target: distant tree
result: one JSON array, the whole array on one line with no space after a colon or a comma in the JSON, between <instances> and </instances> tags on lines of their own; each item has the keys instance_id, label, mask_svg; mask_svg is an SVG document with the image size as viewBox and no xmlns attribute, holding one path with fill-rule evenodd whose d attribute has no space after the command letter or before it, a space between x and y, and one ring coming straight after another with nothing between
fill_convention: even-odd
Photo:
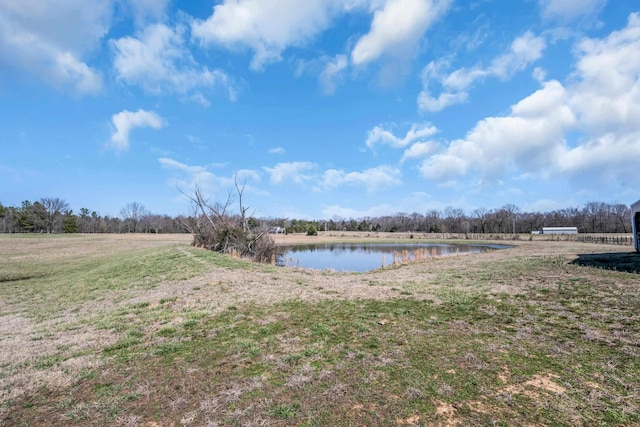
<instances>
[{"instance_id":1,"label":"distant tree","mask_svg":"<svg viewBox=\"0 0 640 427\"><path fill-rule=\"evenodd\" d=\"M397 225L397 231L404 232L404 231L408 231L408 217L406 213L404 212L399 212L395 214L395 222Z\"/></svg>"},{"instance_id":2,"label":"distant tree","mask_svg":"<svg viewBox=\"0 0 640 427\"><path fill-rule=\"evenodd\" d=\"M142 220L147 214L145 207L141 204L137 202L131 202L121 209L120 214L124 223L126 231L136 233L138 229L139 224Z\"/></svg>"},{"instance_id":3,"label":"distant tree","mask_svg":"<svg viewBox=\"0 0 640 427\"><path fill-rule=\"evenodd\" d=\"M0 221L2 224L2 228L0 232L6 232L7 230L7 218L9 215L9 209L5 207L0 202Z\"/></svg>"},{"instance_id":4,"label":"distant tree","mask_svg":"<svg viewBox=\"0 0 640 427\"><path fill-rule=\"evenodd\" d=\"M62 219L62 231L65 233L79 233L78 217L70 210L68 210Z\"/></svg>"},{"instance_id":5,"label":"distant tree","mask_svg":"<svg viewBox=\"0 0 640 427\"><path fill-rule=\"evenodd\" d=\"M444 211L445 222L447 226L447 231L454 233L464 232L462 225L465 218L465 214L462 209L454 208L448 205Z\"/></svg>"},{"instance_id":6,"label":"distant tree","mask_svg":"<svg viewBox=\"0 0 640 427\"><path fill-rule=\"evenodd\" d=\"M315 225L309 225L308 229L306 234L309 236L316 236L318 235L318 231Z\"/></svg>"},{"instance_id":7,"label":"distant tree","mask_svg":"<svg viewBox=\"0 0 640 427\"><path fill-rule=\"evenodd\" d=\"M19 223L18 219L19 215L19 208L8 206L10 207L5 206L4 209L3 215L1 219L2 228L0 232L8 233L12 233L20 231Z\"/></svg>"},{"instance_id":8,"label":"distant tree","mask_svg":"<svg viewBox=\"0 0 640 427\"><path fill-rule=\"evenodd\" d=\"M42 219L44 207L38 202L32 203L26 199L21 205L17 212L16 220L19 230L23 232L37 232L43 229Z\"/></svg>"},{"instance_id":9,"label":"distant tree","mask_svg":"<svg viewBox=\"0 0 640 427\"><path fill-rule=\"evenodd\" d=\"M69 209L68 203L60 198L41 198L40 203L43 209L39 214L40 214L44 229L48 233L53 233L54 231L58 231L63 214Z\"/></svg>"},{"instance_id":10,"label":"distant tree","mask_svg":"<svg viewBox=\"0 0 640 427\"><path fill-rule=\"evenodd\" d=\"M506 214L510 223L506 228L505 232L510 231L514 234L516 233L516 221L517 217L520 212L520 208L513 204L506 204L502 209Z\"/></svg>"},{"instance_id":11,"label":"distant tree","mask_svg":"<svg viewBox=\"0 0 640 427\"><path fill-rule=\"evenodd\" d=\"M257 230L260 226L260 221L257 219L253 217L249 217L247 220L247 224L250 230Z\"/></svg>"},{"instance_id":12,"label":"distant tree","mask_svg":"<svg viewBox=\"0 0 640 427\"><path fill-rule=\"evenodd\" d=\"M368 231L370 231L370 227L366 220L362 220L359 225L358 224L357 230L361 232Z\"/></svg>"},{"instance_id":13,"label":"distant tree","mask_svg":"<svg viewBox=\"0 0 640 427\"><path fill-rule=\"evenodd\" d=\"M425 231L425 225L424 216L416 212L413 212L409 217L410 221L409 222L409 229L413 231L421 231L419 232Z\"/></svg>"},{"instance_id":14,"label":"distant tree","mask_svg":"<svg viewBox=\"0 0 640 427\"><path fill-rule=\"evenodd\" d=\"M78 219L78 231L82 233L92 232L91 225L91 221L90 210L87 208L81 208L79 212Z\"/></svg>"},{"instance_id":15,"label":"distant tree","mask_svg":"<svg viewBox=\"0 0 640 427\"><path fill-rule=\"evenodd\" d=\"M425 231L433 233L441 232L442 227L441 220L441 213L437 210L432 210L427 212L425 216Z\"/></svg>"},{"instance_id":16,"label":"distant tree","mask_svg":"<svg viewBox=\"0 0 640 427\"><path fill-rule=\"evenodd\" d=\"M474 220L472 222L473 226L472 227L474 232L485 233L486 227L486 218L488 214L488 210L485 208L478 208L473 211Z\"/></svg>"},{"instance_id":17,"label":"distant tree","mask_svg":"<svg viewBox=\"0 0 640 427\"><path fill-rule=\"evenodd\" d=\"M91 212L90 228L90 232L95 233L101 232L100 227L100 218L95 210Z\"/></svg>"},{"instance_id":18,"label":"distant tree","mask_svg":"<svg viewBox=\"0 0 640 427\"><path fill-rule=\"evenodd\" d=\"M601 202L587 202L583 210L585 217L586 226L587 232L593 233L597 233L604 232L604 219L606 215L607 207L605 203Z\"/></svg>"},{"instance_id":19,"label":"distant tree","mask_svg":"<svg viewBox=\"0 0 640 427\"><path fill-rule=\"evenodd\" d=\"M631 214L629 206L622 204L616 204L611 207L611 211L613 216L613 220L614 224L612 232L620 232L624 233L631 232L627 225Z\"/></svg>"}]
</instances>

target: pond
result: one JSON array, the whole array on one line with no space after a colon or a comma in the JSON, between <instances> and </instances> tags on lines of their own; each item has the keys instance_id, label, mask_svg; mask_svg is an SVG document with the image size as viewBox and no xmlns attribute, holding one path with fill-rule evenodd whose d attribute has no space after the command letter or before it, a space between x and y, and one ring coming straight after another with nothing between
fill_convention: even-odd
<instances>
[{"instance_id":1,"label":"pond","mask_svg":"<svg viewBox=\"0 0 640 427\"><path fill-rule=\"evenodd\" d=\"M296 245L282 247L283 253L279 258L278 265L284 266L319 269L319 270L330 269L338 271L364 272L391 265L395 262L411 262L430 257L451 255L463 253L480 253L492 250L509 248L509 245L485 244L451 244L431 243L419 244L397 243L328 243L324 244Z\"/></svg>"}]
</instances>

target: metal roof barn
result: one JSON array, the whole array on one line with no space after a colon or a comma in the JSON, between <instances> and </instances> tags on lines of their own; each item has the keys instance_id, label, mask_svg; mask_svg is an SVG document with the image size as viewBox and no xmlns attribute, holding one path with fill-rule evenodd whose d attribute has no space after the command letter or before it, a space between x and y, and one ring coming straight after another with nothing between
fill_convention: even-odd
<instances>
[{"instance_id":1,"label":"metal roof barn","mask_svg":"<svg viewBox=\"0 0 640 427\"><path fill-rule=\"evenodd\" d=\"M543 227L542 230L542 234L577 234L578 232L577 227Z\"/></svg>"}]
</instances>

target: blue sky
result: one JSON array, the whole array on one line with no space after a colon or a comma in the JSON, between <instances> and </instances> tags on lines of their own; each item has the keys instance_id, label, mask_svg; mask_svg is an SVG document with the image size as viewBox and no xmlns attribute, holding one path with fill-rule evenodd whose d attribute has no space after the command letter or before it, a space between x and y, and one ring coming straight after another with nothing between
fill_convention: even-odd
<instances>
[{"instance_id":1,"label":"blue sky","mask_svg":"<svg viewBox=\"0 0 640 427\"><path fill-rule=\"evenodd\" d=\"M11 206L45 197L61 197L77 212L82 206L113 217L128 203L136 201L154 213L177 215L191 210L178 188L189 193L197 184L214 199L224 201L236 178L245 185L244 200L256 216L324 219L373 216L441 210L448 206L468 211L514 204L524 211L543 211L580 206L590 200L629 204L640 197L640 4L626 0L238 0L181 2L166 0L0 0L0 204Z\"/></svg>"}]
</instances>

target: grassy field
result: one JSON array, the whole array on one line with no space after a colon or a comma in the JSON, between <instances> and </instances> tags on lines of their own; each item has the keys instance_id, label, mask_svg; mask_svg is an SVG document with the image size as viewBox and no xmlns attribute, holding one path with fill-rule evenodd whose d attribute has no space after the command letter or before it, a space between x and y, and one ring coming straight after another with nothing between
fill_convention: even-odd
<instances>
[{"instance_id":1,"label":"grassy field","mask_svg":"<svg viewBox=\"0 0 640 427\"><path fill-rule=\"evenodd\" d=\"M517 241L512 249L481 254L446 257L364 273L342 273L257 265L189 247L189 235L0 235L0 425L52 426L294 425L314 426L345 425L567 425L640 425L640 255L630 253L631 248L558 241ZM287 235L288 243L301 239Z\"/></svg>"}]
</instances>

